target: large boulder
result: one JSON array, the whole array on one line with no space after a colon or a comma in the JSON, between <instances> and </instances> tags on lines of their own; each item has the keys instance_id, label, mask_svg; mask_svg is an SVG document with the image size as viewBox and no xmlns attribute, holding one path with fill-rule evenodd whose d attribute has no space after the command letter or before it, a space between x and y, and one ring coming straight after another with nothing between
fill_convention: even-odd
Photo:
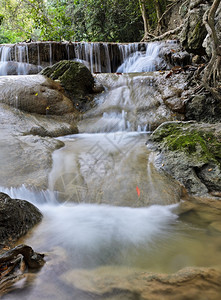
<instances>
[{"instance_id":1,"label":"large boulder","mask_svg":"<svg viewBox=\"0 0 221 300\"><path fill-rule=\"evenodd\" d=\"M27 201L23 200L15 199L11 199L8 195L4 193L0 193L0 238L1 244L5 244L9 241L15 241L20 237L26 234L33 226L41 221L42 215L40 211L32 204Z\"/></svg>"},{"instance_id":2,"label":"large boulder","mask_svg":"<svg viewBox=\"0 0 221 300\"><path fill-rule=\"evenodd\" d=\"M48 67L41 71L41 74L46 76L54 80L59 80L62 86L65 90L68 96L73 102L76 108L82 111L84 111L90 108L91 98L92 100L91 94L93 93L94 83L94 79L91 73L87 67L81 63L76 61L68 61L64 60L57 63L52 66Z\"/></svg>"},{"instance_id":3,"label":"large boulder","mask_svg":"<svg viewBox=\"0 0 221 300\"><path fill-rule=\"evenodd\" d=\"M48 187L48 175L51 169L52 163L52 155L53 151L64 146L63 142L52 137L56 137L71 134L79 132L76 125L76 120L73 114L61 116L51 116L35 114L30 114L20 110L16 109L5 104L0 104L0 113L1 117L0 128L0 159L1 163L0 174L0 184L5 187L18 186L25 184L26 186L31 185L41 189Z\"/></svg>"},{"instance_id":4,"label":"large boulder","mask_svg":"<svg viewBox=\"0 0 221 300\"><path fill-rule=\"evenodd\" d=\"M30 75L26 76L25 75L21 76L4 76L0 77L0 102L5 103L11 106L22 110L30 113L34 113L46 115L61 115L75 111L74 107L70 99L69 99L64 95L63 90L59 83L57 83L52 80L45 77L41 75Z\"/></svg>"},{"instance_id":5,"label":"large boulder","mask_svg":"<svg viewBox=\"0 0 221 300\"><path fill-rule=\"evenodd\" d=\"M203 23L203 16L206 11L209 7L208 3L200 3L203 1L191 0L189 2L189 6L187 14L185 16L184 25L180 34L180 40L184 48L188 51L197 54L201 54L201 55L205 54L205 50L202 45L205 38L207 34L207 31L204 24Z\"/></svg>"},{"instance_id":6,"label":"large boulder","mask_svg":"<svg viewBox=\"0 0 221 300\"><path fill-rule=\"evenodd\" d=\"M167 122L158 127L151 136L151 140L155 143L155 147L160 153L155 163L156 167L165 171L170 174L184 185L190 193L201 195L209 193L213 194L221 191L221 139L221 127L220 123L214 124L202 123L198 124L193 122Z\"/></svg>"}]
</instances>

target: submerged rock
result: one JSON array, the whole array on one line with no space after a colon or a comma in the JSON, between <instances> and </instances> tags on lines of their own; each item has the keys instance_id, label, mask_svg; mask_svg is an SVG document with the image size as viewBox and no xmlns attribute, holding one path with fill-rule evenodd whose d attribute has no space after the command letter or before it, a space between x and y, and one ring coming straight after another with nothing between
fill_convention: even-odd
<instances>
[{"instance_id":1,"label":"submerged rock","mask_svg":"<svg viewBox=\"0 0 221 300\"><path fill-rule=\"evenodd\" d=\"M27 201L18 199L11 199L8 195L4 193L0 193L0 240L2 245L10 241L15 241L20 237L24 235L35 225L41 221L42 215L40 211L32 204Z\"/></svg>"},{"instance_id":2,"label":"submerged rock","mask_svg":"<svg viewBox=\"0 0 221 300\"><path fill-rule=\"evenodd\" d=\"M89 70L86 66L79 62L73 61L68 61L64 60L57 63L52 66L48 67L41 71L41 74L46 76L54 80L59 80L62 86L65 90L68 96L73 102L76 108L83 111L90 108L90 101L92 98L88 95L93 93L94 82L94 78Z\"/></svg>"},{"instance_id":3,"label":"submerged rock","mask_svg":"<svg viewBox=\"0 0 221 300\"><path fill-rule=\"evenodd\" d=\"M159 274L125 268L113 267L102 267L92 270L76 270L70 271L60 277L67 284L85 293L85 295L90 294L93 299L106 299L107 294L109 299L125 299L160 300L158 299L171 300L200 299L211 299L216 300L220 299L221 288L220 284L221 276L220 272L211 268L185 268L173 274Z\"/></svg>"},{"instance_id":4,"label":"submerged rock","mask_svg":"<svg viewBox=\"0 0 221 300\"><path fill-rule=\"evenodd\" d=\"M192 122L167 122L158 127L151 136L152 141L154 142L156 147L161 153L161 158L158 162L158 168L162 168L185 186L190 193L202 195L208 192L217 192L221 191L221 128L220 123L214 125L210 124L199 124Z\"/></svg>"},{"instance_id":5,"label":"submerged rock","mask_svg":"<svg viewBox=\"0 0 221 300\"><path fill-rule=\"evenodd\" d=\"M41 68L43 67L32 64L26 63L22 63L15 61L9 61L5 62L1 62L0 67L0 72L1 74L1 69L5 69L5 73L0 75L24 75L37 74L43 69Z\"/></svg>"}]
</instances>

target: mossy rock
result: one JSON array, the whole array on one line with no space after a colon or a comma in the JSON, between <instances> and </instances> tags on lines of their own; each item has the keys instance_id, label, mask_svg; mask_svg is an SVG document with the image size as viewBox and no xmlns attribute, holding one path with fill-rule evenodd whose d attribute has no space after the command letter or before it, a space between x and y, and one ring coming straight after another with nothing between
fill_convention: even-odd
<instances>
[{"instance_id":1,"label":"mossy rock","mask_svg":"<svg viewBox=\"0 0 221 300\"><path fill-rule=\"evenodd\" d=\"M185 186L190 193L200 195L204 195L208 193L221 192L221 123L214 124L190 122L168 122L162 124L155 130L151 136L151 140L153 141L153 148L159 150L159 161L156 167L162 169Z\"/></svg>"},{"instance_id":2,"label":"mossy rock","mask_svg":"<svg viewBox=\"0 0 221 300\"><path fill-rule=\"evenodd\" d=\"M59 80L62 86L65 90L68 96L74 103L77 108L79 108L83 102L84 104L91 101L91 97L90 96L93 92L94 83L94 79L91 73L87 67L81 63L73 61L68 61L64 60L57 63L52 66L48 67L41 71L41 74L46 76L54 80Z\"/></svg>"},{"instance_id":3,"label":"mossy rock","mask_svg":"<svg viewBox=\"0 0 221 300\"><path fill-rule=\"evenodd\" d=\"M179 151L183 152L188 156L193 157L200 161L205 163L212 162L220 164L221 156L221 144L219 139L214 135L212 131L206 131L198 129L194 126L190 127L190 123L184 123L178 122L176 123L165 123L156 130L152 136L153 140L161 143L161 145L171 151Z\"/></svg>"}]
</instances>

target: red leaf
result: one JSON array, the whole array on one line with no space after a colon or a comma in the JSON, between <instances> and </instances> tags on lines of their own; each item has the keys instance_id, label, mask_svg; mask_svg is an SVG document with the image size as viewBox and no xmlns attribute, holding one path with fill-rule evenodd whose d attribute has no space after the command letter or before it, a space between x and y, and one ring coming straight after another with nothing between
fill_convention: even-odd
<instances>
[{"instance_id":1,"label":"red leaf","mask_svg":"<svg viewBox=\"0 0 221 300\"><path fill-rule=\"evenodd\" d=\"M138 186L136 186L136 189L138 197L140 197L140 188L139 190Z\"/></svg>"}]
</instances>

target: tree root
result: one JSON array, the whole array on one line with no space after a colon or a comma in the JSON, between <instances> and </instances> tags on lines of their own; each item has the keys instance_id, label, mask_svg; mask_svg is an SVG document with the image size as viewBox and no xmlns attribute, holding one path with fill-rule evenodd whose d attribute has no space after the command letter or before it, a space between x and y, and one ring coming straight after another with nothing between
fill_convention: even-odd
<instances>
[{"instance_id":1,"label":"tree root","mask_svg":"<svg viewBox=\"0 0 221 300\"><path fill-rule=\"evenodd\" d=\"M159 36L155 36L151 34L148 34L147 37L145 35L143 38L141 41L141 42L150 41L152 42L157 41L163 40L169 37L174 34L176 34L182 30L183 26L183 24L180 25L180 26L172 30L168 31L163 34Z\"/></svg>"},{"instance_id":2,"label":"tree root","mask_svg":"<svg viewBox=\"0 0 221 300\"><path fill-rule=\"evenodd\" d=\"M203 17L203 21L207 30L209 35L212 42L211 44L212 50L212 56L204 71L204 73L202 81L204 86L213 96L215 98L221 101L221 81L220 83L221 77L221 47L215 28L215 22L214 20L216 12L221 2L221 0L214 0L212 5L205 13Z\"/></svg>"}]
</instances>

